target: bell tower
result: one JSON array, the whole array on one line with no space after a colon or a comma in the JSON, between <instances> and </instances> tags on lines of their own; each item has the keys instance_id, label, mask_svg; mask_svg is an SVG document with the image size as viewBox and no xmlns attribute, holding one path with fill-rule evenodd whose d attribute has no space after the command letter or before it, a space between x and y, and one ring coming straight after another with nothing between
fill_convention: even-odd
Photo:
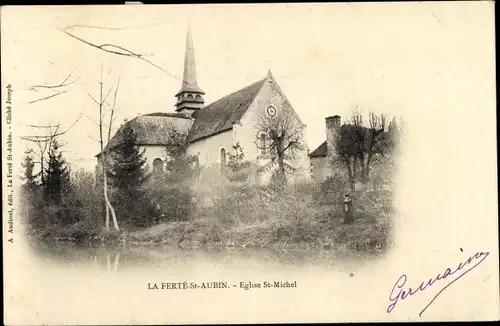
<instances>
[{"instance_id":1,"label":"bell tower","mask_svg":"<svg viewBox=\"0 0 500 326\"><path fill-rule=\"evenodd\" d=\"M177 99L176 108L176 112L187 114L191 116L194 112L202 108L204 104L204 100L203 95L205 94L198 85L196 72L196 68L191 28L189 24L188 26L186 40L185 56L184 63L184 70L182 84L181 88L175 96Z\"/></svg>"}]
</instances>

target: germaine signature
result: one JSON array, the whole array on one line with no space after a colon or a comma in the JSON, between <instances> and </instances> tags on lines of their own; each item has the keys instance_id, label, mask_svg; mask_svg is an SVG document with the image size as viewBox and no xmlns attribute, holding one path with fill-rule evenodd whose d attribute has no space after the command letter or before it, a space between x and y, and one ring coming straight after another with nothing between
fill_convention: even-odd
<instances>
[{"instance_id":1,"label":"germaine signature","mask_svg":"<svg viewBox=\"0 0 500 326\"><path fill-rule=\"evenodd\" d=\"M475 268L485 260L489 254L489 252L478 252L471 256L464 262L459 263L458 267L453 270L451 268L447 268L442 275L440 274L426 281L421 282L418 288L413 289L409 287L405 289L404 288L408 278L406 274L400 276L393 287L389 297L390 302L391 302L387 308L387 312L390 313L394 310L399 300L403 300L409 296L412 296L419 292L423 291L437 282L443 280L452 275L458 275L451 281L442 288L422 310L419 314L420 318L423 313L436 299L444 291L451 285L463 276Z\"/></svg>"}]
</instances>

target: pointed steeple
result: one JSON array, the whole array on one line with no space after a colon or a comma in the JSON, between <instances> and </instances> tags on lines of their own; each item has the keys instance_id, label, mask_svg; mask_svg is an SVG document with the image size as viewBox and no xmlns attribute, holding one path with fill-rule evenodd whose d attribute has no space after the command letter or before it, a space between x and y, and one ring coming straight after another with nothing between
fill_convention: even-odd
<instances>
[{"instance_id":1,"label":"pointed steeple","mask_svg":"<svg viewBox=\"0 0 500 326\"><path fill-rule=\"evenodd\" d=\"M177 96L176 111L184 111L191 113L203 107L204 102L203 95L205 94L198 85L196 71L196 67L192 34L191 27L188 23L185 52L184 67L183 79L181 88L175 96Z\"/></svg>"}]
</instances>

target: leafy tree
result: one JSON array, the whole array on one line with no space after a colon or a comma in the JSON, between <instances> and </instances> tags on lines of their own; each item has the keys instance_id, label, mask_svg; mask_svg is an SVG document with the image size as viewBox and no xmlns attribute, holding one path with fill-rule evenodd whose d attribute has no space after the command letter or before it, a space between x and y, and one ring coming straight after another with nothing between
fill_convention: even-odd
<instances>
[{"instance_id":1,"label":"leafy tree","mask_svg":"<svg viewBox=\"0 0 500 326\"><path fill-rule=\"evenodd\" d=\"M101 213L102 215L102 195L97 189L94 179L95 177L93 173L80 169L71 173L70 193L66 196L63 208L64 213L71 218L69 219L72 223L71 230L67 235L76 239L76 241L88 240L92 235L97 235L102 228Z\"/></svg>"},{"instance_id":2,"label":"leafy tree","mask_svg":"<svg viewBox=\"0 0 500 326\"><path fill-rule=\"evenodd\" d=\"M187 148L189 144L187 139L187 135L179 132L173 129L169 133L169 138L170 142L165 149L166 155L165 160L166 164L165 171L169 181L176 182L188 182L192 181L197 177L198 167L198 158L194 155L187 155Z\"/></svg>"},{"instance_id":3,"label":"leafy tree","mask_svg":"<svg viewBox=\"0 0 500 326\"><path fill-rule=\"evenodd\" d=\"M389 186L390 187L393 183L395 178L397 158L399 154L401 138L402 136L402 130L394 117L388 127L385 144L385 150L382 155L376 156L372 163L372 167L373 171L372 176L373 186L377 188Z\"/></svg>"},{"instance_id":4,"label":"leafy tree","mask_svg":"<svg viewBox=\"0 0 500 326\"><path fill-rule=\"evenodd\" d=\"M121 140L111 153L112 158L109 171L110 183L114 189L113 200L113 205L120 213L119 215L125 217L129 221L136 225L144 226L149 223L144 216L148 216L151 205L147 200L143 186L149 177L144 151L141 151L137 144L138 138L136 132L129 124L125 124L121 132Z\"/></svg>"},{"instance_id":5,"label":"leafy tree","mask_svg":"<svg viewBox=\"0 0 500 326\"><path fill-rule=\"evenodd\" d=\"M188 220L192 212L194 195L192 187L199 173L198 158L193 155L187 155L186 151L188 143L186 134L181 133L174 129L171 129L168 136L169 142L165 148L164 169L163 173L154 173L149 184L149 197L155 205L156 215L160 217L160 220Z\"/></svg>"}]
</instances>

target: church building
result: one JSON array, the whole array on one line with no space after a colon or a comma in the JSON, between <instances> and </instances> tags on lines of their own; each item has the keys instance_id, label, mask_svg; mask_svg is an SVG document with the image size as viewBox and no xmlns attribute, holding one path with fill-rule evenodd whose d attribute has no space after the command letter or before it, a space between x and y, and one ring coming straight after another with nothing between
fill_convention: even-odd
<instances>
[{"instance_id":1,"label":"church building","mask_svg":"<svg viewBox=\"0 0 500 326\"><path fill-rule=\"evenodd\" d=\"M290 181L310 180L310 166L305 135L305 126L280 88L270 71L264 78L206 105L204 98L205 93L198 83L192 35L190 28L187 30L183 79L180 89L176 94L175 112L156 112L137 116L125 123L133 128L138 138L138 145L144 149L149 171L158 172L163 170L166 152L165 148L169 143L169 132L173 129L187 136L188 141L187 154L197 156L200 167L215 167L226 164L234 145L239 143L244 153L245 159L260 167L257 174L261 185L269 180L276 164L266 147L269 141L269 136L259 131L257 116L263 112L272 118L283 110L288 110L301 126L301 140L304 146L292 159L285 162L291 173ZM107 145L104 151L110 151L121 142L123 124ZM101 154L95 157L100 161Z\"/></svg>"}]
</instances>

